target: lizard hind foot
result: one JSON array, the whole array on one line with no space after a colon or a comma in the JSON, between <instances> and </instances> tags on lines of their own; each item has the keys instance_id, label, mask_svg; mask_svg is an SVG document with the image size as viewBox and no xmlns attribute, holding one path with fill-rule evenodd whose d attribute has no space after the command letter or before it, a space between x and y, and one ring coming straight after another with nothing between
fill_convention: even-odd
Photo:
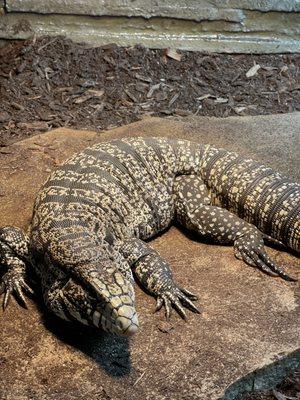
<instances>
[{"instance_id":1,"label":"lizard hind foot","mask_svg":"<svg viewBox=\"0 0 300 400\"><path fill-rule=\"evenodd\" d=\"M234 245L235 256L239 259L241 259L249 265L255 267L272 276L276 275L287 281L297 281L297 279L289 275L271 259L265 251L264 246L263 236L258 230L254 232L249 232L235 240Z\"/></svg>"}]
</instances>

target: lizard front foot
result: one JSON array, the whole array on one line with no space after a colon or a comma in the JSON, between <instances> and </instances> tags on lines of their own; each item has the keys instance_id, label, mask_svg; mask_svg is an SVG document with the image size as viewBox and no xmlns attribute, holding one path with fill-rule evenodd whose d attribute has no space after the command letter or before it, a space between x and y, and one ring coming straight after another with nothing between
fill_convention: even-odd
<instances>
[{"instance_id":1,"label":"lizard front foot","mask_svg":"<svg viewBox=\"0 0 300 400\"><path fill-rule=\"evenodd\" d=\"M4 293L4 297L2 305L4 311L9 303L12 293L14 293L24 307L27 308L26 301L23 292L25 291L29 293L33 294L33 291L24 280L25 275L22 269L14 269L16 270L11 269L3 275L2 280L0 287L0 295Z\"/></svg>"},{"instance_id":2,"label":"lizard front foot","mask_svg":"<svg viewBox=\"0 0 300 400\"><path fill-rule=\"evenodd\" d=\"M199 314L200 310L196 307L192 301L198 300L198 297L189 291L179 286L172 282L172 286L169 286L159 294L157 296L157 300L155 312L159 310L164 306L165 308L167 321L171 317L172 305L184 320L188 319L186 313L183 307L184 306L194 312Z\"/></svg>"},{"instance_id":3,"label":"lizard front foot","mask_svg":"<svg viewBox=\"0 0 300 400\"><path fill-rule=\"evenodd\" d=\"M287 281L296 281L298 280L290 276L282 269L269 257L264 248L264 244L263 237L262 233L258 230L251 230L235 240L234 245L235 256L239 259L241 259L250 265L258 268L264 272L270 275L276 274L282 278Z\"/></svg>"},{"instance_id":4,"label":"lizard front foot","mask_svg":"<svg viewBox=\"0 0 300 400\"><path fill-rule=\"evenodd\" d=\"M6 227L0 228L0 266L3 266L7 271L2 277L0 281L0 295L4 293L3 306L3 310L5 310L9 302L12 293L14 293L23 306L27 308L26 301L22 291L33 293L32 289L25 283L26 269L25 261L30 262L29 241L29 237L19 228L11 226Z\"/></svg>"},{"instance_id":5,"label":"lizard front foot","mask_svg":"<svg viewBox=\"0 0 300 400\"><path fill-rule=\"evenodd\" d=\"M156 251L151 248L144 242L136 238L132 238L123 243L122 254L130 264L134 272L135 276L146 290L157 299L155 312L159 310L164 306L166 313L166 318L169 319L173 307L183 319L187 320L187 316L183 306L196 313L200 313L199 309L191 302L197 300L197 296L185 289L181 287L174 281L169 265Z\"/></svg>"}]
</instances>

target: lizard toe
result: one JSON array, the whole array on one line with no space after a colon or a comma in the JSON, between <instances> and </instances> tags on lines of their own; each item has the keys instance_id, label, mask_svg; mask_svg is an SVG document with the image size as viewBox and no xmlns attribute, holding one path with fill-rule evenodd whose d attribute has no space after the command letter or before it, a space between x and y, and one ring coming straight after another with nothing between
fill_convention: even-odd
<instances>
[{"instance_id":1,"label":"lizard toe","mask_svg":"<svg viewBox=\"0 0 300 400\"><path fill-rule=\"evenodd\" d=\"M185 296L194 301L198 300L198 296L193 293L190 291L178 285L178 288Z\"/></svg>"},{"instance_id":2,"label":"lizard toe","mask_svg":"<svg viewBox=\"0 0 300 400\"><path fill-rule=\"evenodd\" d=\"M33 295L33 291L28 284L24 280L23 276L20 276L12 271L8 271L3 277L0 289L0 294L4 293L4 297L2 305L3 310L5 310L9 304L12 294L14 293L16 297L24 308L27 308L27 304L24 296L24 292L27 292Z\"/></svg>"},{"instance_id":3,"label":"lizard toe","mask_svg":"<svg viewBox=\"0 0 300 400\"><path fill-rule=\"evenodd\" d=\"M278 276L285 280L290 281L294 281L298 280L290 276L269 257L264 248L263 235L260 231L255 229L245 233L243 236L242 236L235 240L234 245L235 256L240 259L246 262L248 265L253 266L258 268L269 275L274 276Z\"/></svg>"},{"instance_id":4,"label":"lizard toe","mask_svg":"<svg viewBox=\"0 0 300 400\"><path fill-rule=\"evenodd\" d=\"M192 300L196 300L197 296L186 290L181 288L178 286L167 290L162 294L157 297L156 307L155 311L160 310L164 305L166 313L166 317L167 321L171 316L172 308L174 308L181 317L182 319L187 320L187 316L184 307L195 313L200 313L200 311L194 304Z\"/></svg>"},{"instance_id":5,"label":"lizard toe","mask_svg":"<svg viewBox=\"0 0 300 400\"><path fill-rule=\"evenodd\" d=\"M289 275L271 259L265 251L257 251L256 254L258 258L258 264L264 264L270 270L274 273L276 274L283 279L287 281L297 281L297 279L296 278Z\"/></svg>"}]
</instances>

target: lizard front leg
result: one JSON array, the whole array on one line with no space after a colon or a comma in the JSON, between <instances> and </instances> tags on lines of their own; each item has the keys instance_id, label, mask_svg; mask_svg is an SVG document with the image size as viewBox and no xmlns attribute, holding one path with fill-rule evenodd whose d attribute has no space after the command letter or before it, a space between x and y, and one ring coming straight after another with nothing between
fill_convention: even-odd
<instances>
[{"instance_id":1,"label":"lizard front leg","mask_svg":"<svg viewBox=\"0 0 300 400\"><path fill-rule=\"evenodd\" d=\"M224 244L233 244L234 248L235 256L250 265L256 267L269 274L276 274L285 280L294 281L295 279L286 274L280 267L275 264L267 254L264 248L264 235L253 225L241 219L234 214L223 208L211 205L209 203L208 197L203 190L203 184L199 177L183 176L178 178L175 187L175 191L176 217L179 223L189 230L197 233L203 238L211 240L214 242Z\"/></svg>"},{"instance_id":2,"label":"lizard front leg","mask_svg":"<svg viewBox=\"0 0 300 400\"><path fill-rule=\"evenodd\" d=\"M172 273L169 266L166 261L162 259L158 253L144 242L136 238L125 240L121 248L121 252L131 267L137 279L146 290L157 299L156 312L164 306L166 310L166 316L168 320L171 314L172 306L176 309L180 316L184 319L187 317L183 305L194 312L199 313L197 307L193 304L192 300L197 300L197 296L185 289L179 286L172 277Z\"/></svg>"},{"instance_id":3,"label":"lizard front leg","mask_svg":"<svg viewBox=\"0 0 300 400\"><path fill-rule=\"evenodd\" d=\"M20 228L7 226L0 229L0 264L6 268L7 272L2 277L2 281L0 287L0 294L4 293L3 308L4 310L6 308L9 302L11 294L15 293L17 297L26 308L26 301L23 292L24 290L30 293L34 293L25 281L26 273L26 262L29 262L30 258L29 249L29 239Z\"/></svg>"}]
</instances>

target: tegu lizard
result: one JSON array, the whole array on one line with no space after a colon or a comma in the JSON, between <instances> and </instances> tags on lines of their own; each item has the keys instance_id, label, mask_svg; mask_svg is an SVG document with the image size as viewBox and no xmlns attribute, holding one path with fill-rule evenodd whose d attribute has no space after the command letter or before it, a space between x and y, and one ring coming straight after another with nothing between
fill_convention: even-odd
<instances>
[{"instance_id":1,"label":"tegu lizard","mask_svg":"<svg viewBox=\"0 0 300 400\"><path fill-rule=\"evenodd\" d=\"M286 280L293 280L267 254L264 247L264 239L269 236L299 253L300 247L300 185L290 180L260 163L225 150L184 140L139 137L115 140L89 147L72 157L52 173L37 195L29 235L25 235L19 228L5 227L0 230L0 259L2 266L7 268L2 280L5 308L11 293L15 293L25 304L24 291L31 290L26 281L27 271L32 269L38 277L46 306L58 316L66 320L75 320L116 334L131 335L137 331L138 324L133 283L134 276L146 290L157 299L157 310L164 306L168 318L173 307L185 320L186 316L185 306L195 312L199 312L194 303L197 297L174 280L168 263L148 244L148 240L177 222L198 236L219 243L233 245L235 256L269 274L276 274Z\"/></svg>"}]
</instances>

